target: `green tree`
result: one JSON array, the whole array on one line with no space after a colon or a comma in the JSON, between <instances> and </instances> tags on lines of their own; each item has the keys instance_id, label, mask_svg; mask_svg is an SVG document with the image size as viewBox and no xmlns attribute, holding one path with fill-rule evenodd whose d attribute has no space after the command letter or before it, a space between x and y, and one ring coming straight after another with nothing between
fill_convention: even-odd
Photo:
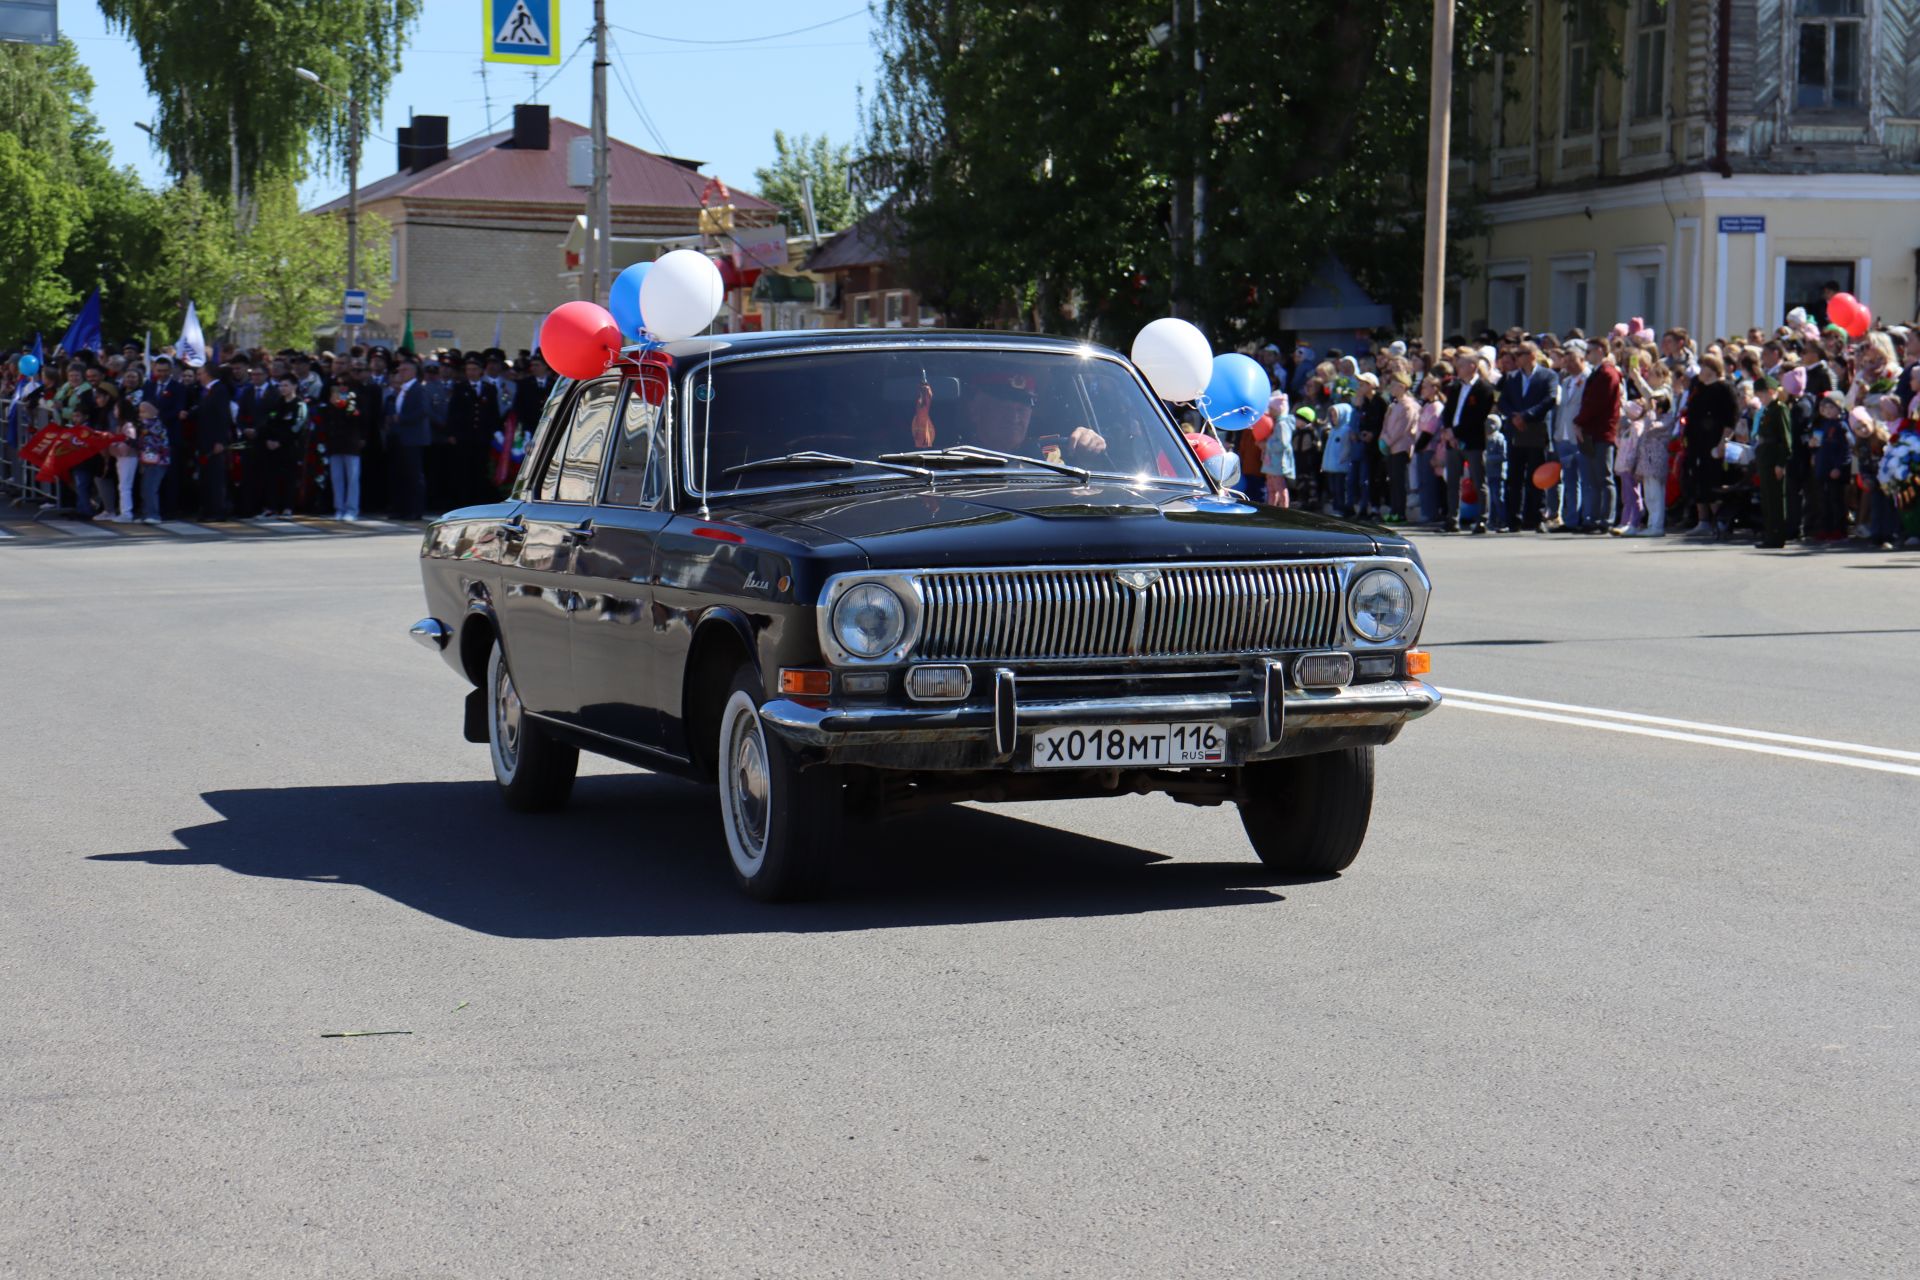
<instances>
[{"instance_id":1,"label":"green tree","mask_svg":"<svg viewBox=\"0 0 1920 1280\"><path fill-rule=\"evenodd\" d=\"M129 35L139 49L147 84L160 105L154 127L176 178L192 175L242 201L269 176L303 170L317 145L321 164L331 170L343 163L347 121L344 99L296 77L295 67L309 68L335 90L357 94L366 119L377 117L421 3L417 0L99 0L109 25Z\"/></svg>"},{"instance_id":2,"label":"green tree","mask_svg":"<svg viewBox=\"0 0 1920 1280\"><path fill-rule=\"evenodd\" d=\"M347 236L344 215L301 213L296 182L282 178L260 189L257 200L257 215L242 247L239 283L257 313L267 346L310 346L316 329L338 315L345 272ZM378 306L388 274L388 226L379 216L363 212L360 216L360 264L371 306Z\"/></svg>"},{"instance_id":3,"label":"green tree","mask_svg":"<svg viewBox=\"0 0 1920 1280\"><path fill-rule=\"evenodd\" d=\"M8 264L0 274L0 314L6 326L4 341L9 343L34 331L56 330L80 295L59 271L67 245L84 218L86 204L79 190L69 182L47 156L30 150L13 134L0 131L0 261Z\"/></svg>"},{"instance_id":4,"label":"green tree","mask_svg":"<svg viewBox=\"0 0 1920 1280\"><path fill-rule=\"evenodd\" d=\"M1069 0L1043 9L977 0L879 0L880 90L867 114L866 177L891 189L898 244L916 286L956 323L1010 324L1119 338L1177 302L1226 343L1277 330L1277 314L1329 252L1339 254L1376 295L1409 313L1417 306L1430 8L1424 1L1208 0L1198 24L1170 30L1165 0ZM1523 0L1462 0L1456 62L1463 81L1500 52L1516 52L1526 29ZM1175 216L1198 177L1207 191L1195 271L1174 243Z\"/></svg>"},{"instance_id":5,"label":"green tree","mask_svg":"<svg viewBox=\"0 0 1920 1280\"><path fill-rule=\"evenodd\" d=\"M161 315L169 323L160 325L161 331L176 330L189 301L193 302L209 337L225 310L240 295L242 271L239 249L232 237L232 212L223 196L208 191L195 176L189 175L158 196L157 222L160 232L160 250L149 272L154 287L164 291Z\"/></svg>"},{"instance_id":6,"label":"green tree","mask_svg":"<svg viewBox=\"0 0 1920 1280\"><path fill-rule=\"evenodd\" d=\"M852 148L847 145L834 146L825 134L815 137L804 134L792 139L776 128L773 137L776 154L773 164L754 171L761 197L779 206L780 216L792 234L803 234L807 228L803 180L811 176L815 216L822 235L848 227L866 212L864 206L849 189L848 176L852 160Z\"/></svg>"}]
</instances>

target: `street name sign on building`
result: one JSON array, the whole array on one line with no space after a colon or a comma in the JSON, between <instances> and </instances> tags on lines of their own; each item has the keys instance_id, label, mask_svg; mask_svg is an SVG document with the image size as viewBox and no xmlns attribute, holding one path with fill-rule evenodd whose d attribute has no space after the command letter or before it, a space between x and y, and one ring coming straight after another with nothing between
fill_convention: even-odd
<instances>
[{"instance_id":1,"label":"street name sign on building","mask_svg":"<svg viewBox=\"0 0 1920 1280\"><path fill-rule=\"evenodd\" d=\"M560 0L481 0L485 24L483 60L487 61L534 65L553 65L560 61L557 38Z\"/></svg>"},{"instance_id":2,"label":"street name sign on building","mask_svg":"<svg viewBox=\"0 0 1920 1280\"><path fill-rule=\"evenodd\" d=\"M1718 218L1718 233L1723 234L1764 234L1766 230L1766 218L1762 215L1723 215Z\"/></svg>"},{"instance_id":3,"label":"street name sign on building","mask_svg":"<svg viewBox=\"0 0 1920 1280\"><path fill-rule=\"evenodd\" d=\"M344 293L343 308L343 323L349 325L364 324L366 320L367 294L365 290L349 290Z\"/></svg>"}]
</instances>

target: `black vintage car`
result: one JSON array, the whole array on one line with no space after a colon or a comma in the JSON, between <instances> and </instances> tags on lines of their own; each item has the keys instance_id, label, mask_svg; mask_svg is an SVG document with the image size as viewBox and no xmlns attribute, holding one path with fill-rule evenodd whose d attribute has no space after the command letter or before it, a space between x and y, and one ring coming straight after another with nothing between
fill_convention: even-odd
<instances>
[{"instance_id":1,"label":"black vintage car","mask_svg":"<svg viewBox=\"0 0 1920 1280\"><path fill-rule=\"evenodd\" d=\"M1360 851L1373 798L1373 750L1439 703L1416 644L1430 587L1414 547L1384 530L1252 504L1215 482L1136 368L1109 349L1027 335L884 330L747 335L681 343L554 391L509 500L447 513L425 532L422 566L429 615L411 629L467 679L466 737L488 744L501 795L514 809L552 809L568 799L581 749L715 783L731 868L746 893L773 900L815 886L849 816L874 819L929 804L1163 793L1188 804L1236 803L1257 856L1288 873L1337 873Z\"/></svg>"}]
</instances>

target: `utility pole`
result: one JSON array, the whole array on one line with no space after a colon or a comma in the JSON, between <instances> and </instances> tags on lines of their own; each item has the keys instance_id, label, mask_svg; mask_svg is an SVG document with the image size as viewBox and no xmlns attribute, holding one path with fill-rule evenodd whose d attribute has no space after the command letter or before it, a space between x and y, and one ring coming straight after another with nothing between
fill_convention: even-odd
<instances>
[{"instance_id":1,"label":"utility pole","mask_svg":"<svg viewBox=\"0 0 1920 1280\"><path fill-rule=\"evenodd\" d=\"M359 218L357 173L360 156L360 105L357 95L349 89L348 98L349 133L347 139L349 192L346 218L347 242L346 287L349 292L357 289L357 267ZM358 341L359 325L351 325L348 334L349 348Z\"/></svg>"},{"instance_id":2,"label":"utility pole","mask_svg":"<svg viewBox=\"0 0 1920 1280\"><path fill-rule=\"evenodd\" d=\"M1435 0L1430 74L1429 167L1427 190L1422 335L1430 362L1441 349L1444 316L1446 245L1455 0Z\"/></svg>"},{"instance_id":3,"label":"utility pole","mask_svg":"<svg viewBox=\"0 0 1920 1280\"><path fill-rule=\"evenodd\" d=\"M591 229L595 234L588 251L592 254L592 275L591 298L597 302L605 302L611 282L611 210L609 192L609 150L607 132L607 96L608 40L604 0L594 0L595 59L593 67L591 125L594 170L593 175Z\"/></svg>"}]
</instances>

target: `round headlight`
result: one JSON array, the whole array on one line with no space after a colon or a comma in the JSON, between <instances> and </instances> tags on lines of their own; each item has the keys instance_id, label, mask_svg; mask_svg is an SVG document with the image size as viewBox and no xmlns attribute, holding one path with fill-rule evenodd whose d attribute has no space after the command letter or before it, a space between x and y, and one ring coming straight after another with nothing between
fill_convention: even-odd
<instances>
[{"instance_id":1,"label":"round headlight","mask_svg":"<svg viewBox=\"0 0 1920 1280\"><path fill-rule=\"evenodd\" d=\"M847 652L859 658L877 658L892 650L903 638L906 620L905 608L895 592L881 584L866 583L853 586L840 597L833 608L832 621L834 635Z\"/></svg>"},{"instance_id":2,"label":"round headlight","mask_svg":"<svg viewBox=\"0 0 1920 1280\"><path fill-rule=\"evenodd\" d=\"M1406 582L1391 570L1376 569L1364 573L1354 584L1348 597L1348 616L1357 634L1365 641L1381 642L1393 639L1404 631L1411 621L1412 594Z\"/></svg>"}]
</instances>

